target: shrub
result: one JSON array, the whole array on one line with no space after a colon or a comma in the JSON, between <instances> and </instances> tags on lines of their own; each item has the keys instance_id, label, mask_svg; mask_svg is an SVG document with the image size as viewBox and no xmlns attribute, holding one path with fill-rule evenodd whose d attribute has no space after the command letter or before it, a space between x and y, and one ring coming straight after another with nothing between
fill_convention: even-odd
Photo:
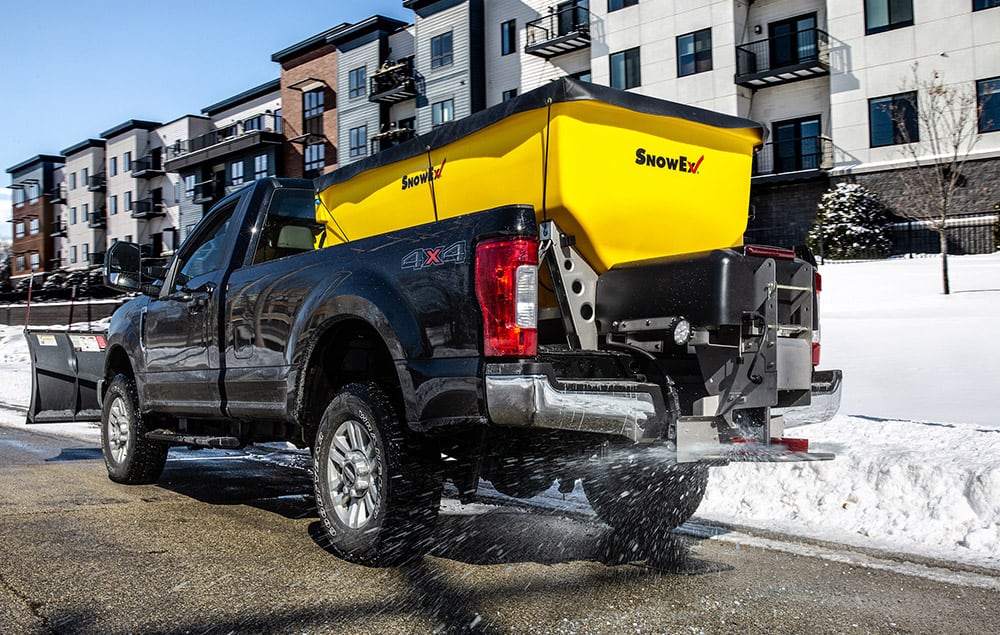
<instances>
[{"instance_id":1,"label":"shrub","mask_svg":"<svg viewBox=\"0 0 1000 635\"><path fill-rule=\"evenodd\" d=\"M818 206L816 219L807 239L810 248L828 258L837 259L884 258L891 254L892 244L890 224L891 220L887 209L876 193L859 184L839 183L823 195Z\"/></svg>"}]
</instances>

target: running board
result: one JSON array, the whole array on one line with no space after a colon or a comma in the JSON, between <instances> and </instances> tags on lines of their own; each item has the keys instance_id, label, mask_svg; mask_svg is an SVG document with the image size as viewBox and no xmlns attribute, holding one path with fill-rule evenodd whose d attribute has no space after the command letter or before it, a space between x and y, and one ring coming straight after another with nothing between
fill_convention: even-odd
<instances>
[{"instance_id":1,"label":"running board","mask_svg":"<svg viewBox=\"0 0 1000 635\"><path fill-rule=\"evenodd\" d=\"M154 430L146 434L146 438L153 441L165 442L170 444L224 449L238 449L244 445L239 438L230 436L201 436L180 434L165 430Z\"/></svg>"}]
</instances>

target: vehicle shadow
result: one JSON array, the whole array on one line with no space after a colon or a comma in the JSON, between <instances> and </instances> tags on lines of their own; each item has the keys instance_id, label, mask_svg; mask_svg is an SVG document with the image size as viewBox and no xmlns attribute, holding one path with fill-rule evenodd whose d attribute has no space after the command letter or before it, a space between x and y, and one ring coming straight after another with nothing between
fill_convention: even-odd
<instances>
[{"instance_id":1,"label":"vehicle shadow","mask_svg":"<svg viewBox=\"0 0 1000 635\"><path fill-rule=\"evenodd\" d=\"M702 538L665 531L642 535L614 530L596 519L573 513L520 506L516 504L476 503L465 505L452 498L444 498L433 536L430 555L472 565L531 563L549 565L579 561L590 561L610 566L643 564L647 569L673 574L694 575L731 570L730 566L700 559L690 551ZM208 451L173 451L158 486L211 505L246 505L290 519L317 519L309 527L310 536L318 546L333 554L318 521L310 473L303 469L240 454Z\"/></svg>"}]
</instances>

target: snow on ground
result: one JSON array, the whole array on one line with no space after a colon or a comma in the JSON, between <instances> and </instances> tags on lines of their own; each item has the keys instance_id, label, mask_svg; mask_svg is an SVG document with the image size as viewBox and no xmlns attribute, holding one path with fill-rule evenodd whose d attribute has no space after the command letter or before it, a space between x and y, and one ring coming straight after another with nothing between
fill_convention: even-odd
<instances>
[{"instance_id":1,"label":"snow on ground","mask_svg":"<svg viewBox=\"0 0 1000 635\"><path fill-rule=\"evenodd\" d=\"M822 265L823 368L840 368L846 373L841 414L829 422L792 428L788 434L810 439L811 448L836 452L835 461L786 464L737 464L713 469L708 492L695 517L865 547L902 552L1000 569L1000 415L992 399L1000 384L1000 255L951 257L953 295L940 294L940 261L936 258ZM30 392L30 365L20 328L0 326L0 403L26 405ZM566 497L553 488L535 499L543 505L587 509L580 486ZM0 425L22 425L24 416L0 408ZM94 428L81 425L67 428L82 438L94 438Z\"/></svg>"}]
</instances>

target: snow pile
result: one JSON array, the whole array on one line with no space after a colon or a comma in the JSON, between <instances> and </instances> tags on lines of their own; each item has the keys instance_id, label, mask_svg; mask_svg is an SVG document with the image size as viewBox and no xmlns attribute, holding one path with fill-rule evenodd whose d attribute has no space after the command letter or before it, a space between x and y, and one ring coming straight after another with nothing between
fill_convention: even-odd
<instances>
[{"instance_id":1,"label":"snow pile","mask_svg":"<svg viewBox=\"0 0 1000 635\"><path fill-rule=\"evenodd\" d=\"M7 405L26 407L29 400L31 387L30 362L27 345L21 327L12 327L0 324L0 406Z\"/></svg>"}]
</instances>

